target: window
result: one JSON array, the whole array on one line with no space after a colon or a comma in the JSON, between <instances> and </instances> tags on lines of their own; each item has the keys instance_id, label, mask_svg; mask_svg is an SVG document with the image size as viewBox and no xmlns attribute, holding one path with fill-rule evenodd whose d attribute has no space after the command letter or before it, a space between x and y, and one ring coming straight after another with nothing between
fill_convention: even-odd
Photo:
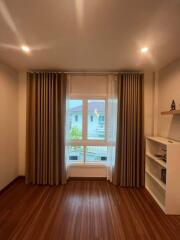
<instances>
[{"instance_id":1,"label":"window","mask_svg":"<svg viewBox=\"0 0 180 240\"><path fill-rule=\"evenodd\" d=\"M84 162L84 150L83 146L69 146L68 148L68 152L69 160L72 161Z\"/></svg>"},{"instance_id":2,"label":"window","mask_svg":"<svg viewBox=\"0 0 180 240\"><path fill-rule=\"evenodd\" d=\"M88 126L87 128L88 134L87 138L93 140L104 140L105 138L105 122L101 122L99 118L105 115L105 100L88 100L88 115L92 115L93 113L94 121L92 122L88 122Z\"/></svg>"},{"instance_id":3,"label":"window","mask_svg":"<svg viewBox=\"0 0 180 240\"><path fill-rule=\"evenodd\" d=\"M83 101L81 100L75 99L77 100L71 100L69 101L68 112L68 119L69 139L72 140L78 140L82 139L82 114L83 110L82 105L83 107Z\"/></svg>"},{"instance_id":4,"label":"window","mask_svg":"<svg viewBox=\"0 0 180 240\"><path fill-rule=\"evenodd\" d=\"M107 146L87 146L86 149L86 161L89 162L94 161L92 162L101 161L106 161L107 159Z\"/></svg>"},{"instance_id":5,"label":"window","mask_svg":"<svg viewBox=\"0 0 180 240\"><path fill-rule=\"evenodd\" d=\"M78 115L75 115L75 120L77 123L78 119Z\"/></svg>"},{"instance_id":6,"label":"window","mask_svg":"<svg viewBox=\"0 0 180 240\"><path fill-rule=\"evenodd\" d=\"M87 99L70 99L68 108L67 106L68 116L69 141L68 144L68 155L69 161L78 162L103 162L107 160L107 153L106 130L106 99Z\"/></svg>"}]
</instances>

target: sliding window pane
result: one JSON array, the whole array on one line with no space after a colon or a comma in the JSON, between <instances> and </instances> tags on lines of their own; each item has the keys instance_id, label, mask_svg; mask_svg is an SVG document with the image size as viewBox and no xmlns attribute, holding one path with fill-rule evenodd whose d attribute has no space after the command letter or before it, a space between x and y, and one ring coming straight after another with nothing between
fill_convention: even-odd
<instances>
[{"instance_id":1,"label":"sliding window pane","mask_svg":"<svg viewBox=\"0 0 180 240\"><path fill-rule=\"evenodd\" d=\"M69 146L68 149L68 153L69 161L78 162L83 162L84 160L84 147L82 146Z\"/></svg>"},{"instance_id":2,"label":"sliding window pane","mask_svg":"<svg viewBox=\"0 0 180 240\"><path fill-rule=\"evenodd\" d=\"M81 140L82 138L82 116L83 102L82 100L72 99L74 100L69 100L68 109L68 116L69 140Z\"/></svg>"},{"instance_id":3,"label":"sliding window pane","mask_svg":"<svg viewBox=\"0 0 180 240\"><path fill-rule=\"evenodd\" d=\"M87 136L88 140L104 140L105 138L105 100L88 100L88 117L87 115L88 123L88 127L87 132L88 130Z\"/></svg>"},{"instance_id":4,"label":"sliding window pane","mask_svg":"<svg viewBox=\"0 0 180 240\"><path fill-rule=\"evenodd\" d=\"M95 161L102 162L107 161L107 146L87 146L86 149L86 161L89 162L97 162Z\"/></svg>"}]
</instances>

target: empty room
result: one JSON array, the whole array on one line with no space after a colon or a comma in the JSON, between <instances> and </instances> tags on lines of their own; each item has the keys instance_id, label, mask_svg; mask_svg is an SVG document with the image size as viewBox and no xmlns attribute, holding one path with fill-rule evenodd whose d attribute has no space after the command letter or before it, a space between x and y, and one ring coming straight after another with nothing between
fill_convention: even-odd
<instances>
[{"instance_id":1,"label":"empty room","mask_svg":"<svg viewBox=\"0 0 180 240\"><path fill-rule=\"evenodd\" d=\"M180 240L180 0L175 0L59 0L33 0L29 1L19 0L0 0L0 240Z\"/></svg>"}]
</instances>

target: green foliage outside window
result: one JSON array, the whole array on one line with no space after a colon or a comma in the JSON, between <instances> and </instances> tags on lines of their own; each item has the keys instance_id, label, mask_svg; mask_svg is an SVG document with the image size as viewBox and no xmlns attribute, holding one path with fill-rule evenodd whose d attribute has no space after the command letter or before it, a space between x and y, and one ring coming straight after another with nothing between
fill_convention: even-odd
<instances>
[{"instance_id":1,"label":"green foliage outside window","mask_svg":"<svg viewBox=\"0 0 180 240\"><path fill-rule=\"evenodd\" d=\"M82 139L82 131L77 127L72 127L70 131L70 139L73 140L78 140Z\"/></svg>"}]
</instances>

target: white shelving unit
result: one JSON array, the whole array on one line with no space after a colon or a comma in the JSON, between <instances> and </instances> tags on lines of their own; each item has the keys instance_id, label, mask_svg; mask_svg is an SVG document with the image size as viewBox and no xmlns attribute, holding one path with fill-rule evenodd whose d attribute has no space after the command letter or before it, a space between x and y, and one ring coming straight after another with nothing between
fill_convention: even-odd
<instances>
[{"instance_id":1,"label":"white shelving unit","mask_svg":"<svg viewBox=\"0 0 180 240\"><path fill-rule=\"evenodd\" d=\"M180 215L180 143L172 140L160 137L146 137L146 154L145 177L145 186L146 188L161 208L166 214ZM161 170L166 168L166 180L164 183L161 179ZM156 155L166 155L166 161L162 160Z\"/></svg>"}]
</instances>

